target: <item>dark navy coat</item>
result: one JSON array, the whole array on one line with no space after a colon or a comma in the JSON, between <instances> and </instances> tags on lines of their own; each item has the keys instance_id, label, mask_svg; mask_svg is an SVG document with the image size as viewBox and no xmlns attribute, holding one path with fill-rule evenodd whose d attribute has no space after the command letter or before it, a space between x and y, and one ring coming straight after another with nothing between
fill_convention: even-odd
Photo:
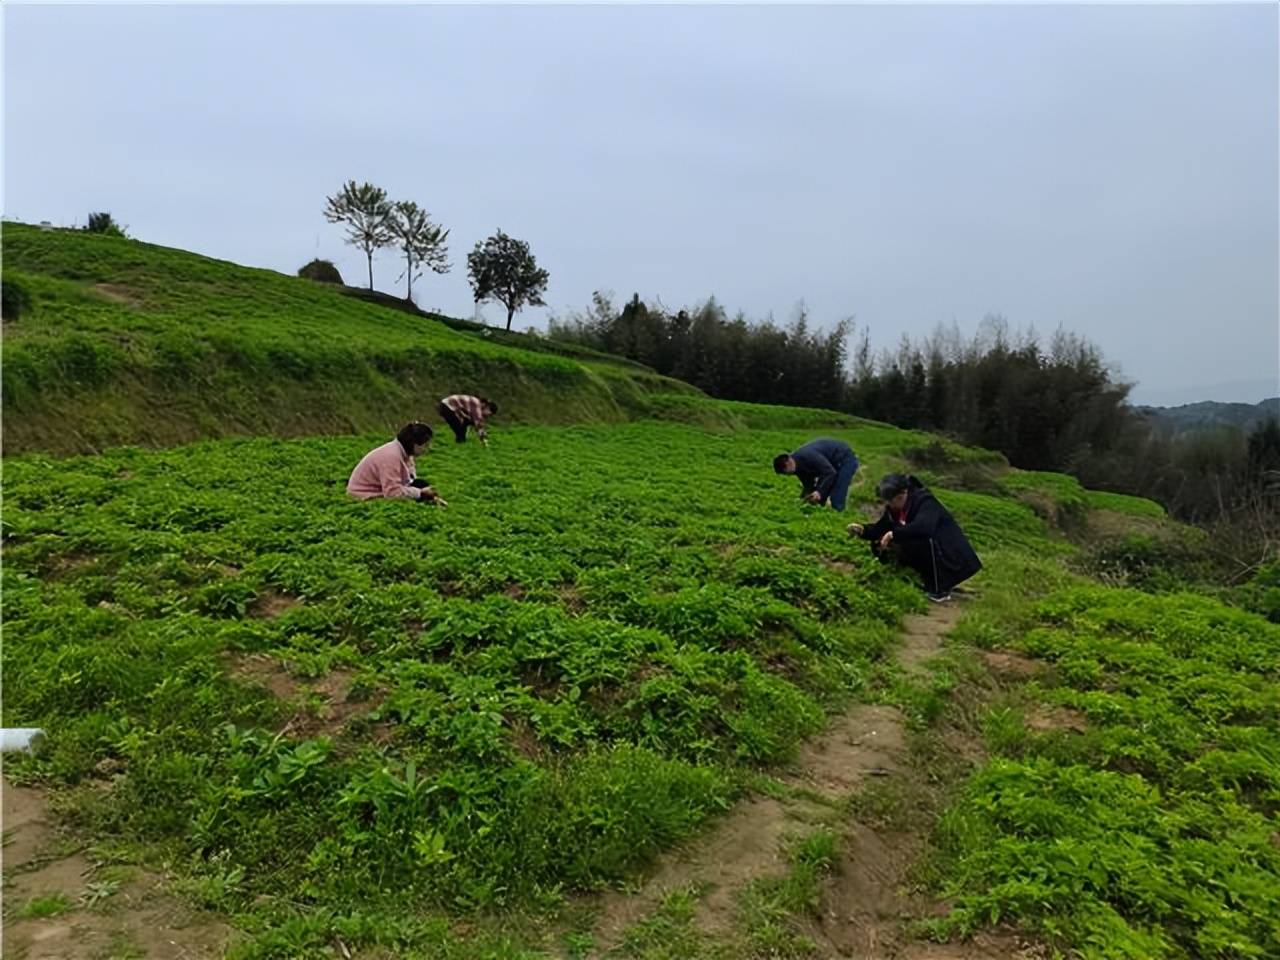
<instances>
[{"instance_id":1,"label":"dark navy coat","mask_svg":"<svg viewBox=\"0 0 1280 960\"><path fill-rule=\"evenodd\" d=\"M803 485L802 496L817 490L825 501L830 496L840 470L849 458L857 459L849 445L839 440L824 438L814 440L795 450L791 455L795 462L795 473Z\"/></svg>"},{"instance_id":2,"label":"dark navy coat","mask_svg":"<svg viewBox=\"0 0 1280 960\"><path fill-rule=\"evenodd\" d=\"M951 515L928 489L913 475L908 480L908 495L905 512L905 523L899 524L887 506L878 522L864 527L862 537L872 542L873 549L886 532L893 531L894 541L909 549L914 545L932 543L932 555L937 558L939 589L952 586L970 578L982 568L982 563L960 527Z\"/></svg>"}]
</instances>

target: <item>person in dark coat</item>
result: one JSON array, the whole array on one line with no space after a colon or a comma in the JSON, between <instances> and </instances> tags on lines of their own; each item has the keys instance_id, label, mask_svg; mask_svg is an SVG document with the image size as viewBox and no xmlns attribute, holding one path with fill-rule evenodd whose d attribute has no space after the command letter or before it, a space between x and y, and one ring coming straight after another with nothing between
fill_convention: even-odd
<instances>
[{"instance_id":1,"label":"person in dark coat","mask_svg":"<svg viewBox=\"0 0 1280 960\"><path fill-rule=\"evenodd\" d=\"M829 501L832 508L838 511L845 510L848 488L859 467L859 460L847 443L837 440L824 438L811 441L791 453L782 453L774 458L775 473L796 475L802 483L801 498L815 505Z\"/></svg>"},{"instance_id":2,"label":"person in dark coat","mask_svg":"<svg viewBox=\"0 0 1280 960\"><path fill-rule=\"evenodd\" d=\"M921 574L924 587L930 599L940 603L949 599L952 588L976 574L982 567L981 561L954 518L916 477L890 473L881 480L877 492L885 507L882 517L875 523L867 525L852 523L847 528L850 534L870 541L872 553L882 562L896 561L912 568Z\"/></svg>"}]
</instances>

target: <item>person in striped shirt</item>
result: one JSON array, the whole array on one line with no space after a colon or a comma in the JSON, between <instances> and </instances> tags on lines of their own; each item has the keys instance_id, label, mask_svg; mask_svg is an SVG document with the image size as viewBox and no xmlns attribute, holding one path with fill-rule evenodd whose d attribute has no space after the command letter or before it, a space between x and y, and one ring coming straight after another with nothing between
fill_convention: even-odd
<instances>
[{"instance_id":1,"label":"person in striped shirt","mask_svg":"<svg viewBox=\"0 0 1280 960\"><path fill-rule=\"evenodd\" d=\"M484 446L488 444L486 418L495 414L498 408L496 403L486 398L463 394L454 394L441 400L437 409L441 416L454 432L457 443L465 442L468 427L472 427Z\"/></svg>"}]
</instances>

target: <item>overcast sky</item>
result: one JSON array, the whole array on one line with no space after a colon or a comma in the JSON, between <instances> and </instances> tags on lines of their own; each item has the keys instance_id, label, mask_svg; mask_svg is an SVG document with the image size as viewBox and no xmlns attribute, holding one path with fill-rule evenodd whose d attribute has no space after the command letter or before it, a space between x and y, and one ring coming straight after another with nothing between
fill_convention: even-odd
<instances>
[{"instance_id":1,"label":"overcast sky","mask_svg":"<svg viewBox=\"0 0 1280 960\"><path fill-rule=\"evenodd\" d=\"M321 215L324 199L348 179L368 180L423 206L450 231L452 273L420 279L414 293L421 306L472 316L465 252L498 227L528 242L551 275L547 307L517 316L520 328L584 307L597 288L679 307L714 296L732 312L787 321L802 297L819 325L852 315L880 347L954 321L968 334L988 312L1047 333L1059 325L1089 337L1136 387L1136 402L1254 401L1279 392L1277 6L875 6L28 6L6 3L4 17L4 215L20 220L83 223L89 210L108 210L143 240L291 273L314 255L335 260L348 283L364 283L365 261ZM375 285L404 294L391 253L375 259ZM490 322L505 321L505 310L487 306Z\"/></svg>"}]
</instances>

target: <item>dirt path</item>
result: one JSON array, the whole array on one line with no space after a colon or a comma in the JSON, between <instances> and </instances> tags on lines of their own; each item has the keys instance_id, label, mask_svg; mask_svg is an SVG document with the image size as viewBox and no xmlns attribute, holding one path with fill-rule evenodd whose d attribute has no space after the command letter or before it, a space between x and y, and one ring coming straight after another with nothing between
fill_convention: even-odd
<instances>
[{"instance_id":1,"label":"dirt path","mask_svg":"<svg viewBox=\"0 0 1280 960\"><path fill-rule=\"evenodd\" d=\"M665 859L634 893L611 892L602 899L600 919L593 934L597 956L603 956L620 943L627 928L651 913L669 892L694 887L708 891L699 901L694 923L702 931L713 935L733 927L734 896L756 878L780 874L786 868L780 857L781 843L789 831L799 831L822 812L823 805L800 799L754 797L739 804L710 831ZM915 851L859 824L847 841L844 862L824 895L823 918L809 933L824 957L909 957L922 960L1016 956L1011 951L978 952L976 943L955 949L931 944L925 954L897 940L904 915L919 916L918 905L905 900L897 890ZM805 744L791 768L780 779L835 803L861 790L868 783L902 776L906 768L904 717L896 707L858 705L833 720L825 734ZM926 675L928 660L940 653L943 636L960 617L960 603L933 606L926 615L906 617L897 662L909 676Z\"/></svg>"},{"instance_id":2,"label":"dirt path","mask_svg":"<svg viewBox=\"0 0 1280 960\"><path fill-rule=\"evenodd\" d=\"M49 815L45 791L0 783L3 794L3 940L0 944L0 956L36 960L92 960L119 956L187 960L222 956L231 929L189 908L162 891L160 878L135 868L101 868L78 850L68 852ZM33 901L46 904L51 916L29 916Z\"/></svg>"}]
</instances>

